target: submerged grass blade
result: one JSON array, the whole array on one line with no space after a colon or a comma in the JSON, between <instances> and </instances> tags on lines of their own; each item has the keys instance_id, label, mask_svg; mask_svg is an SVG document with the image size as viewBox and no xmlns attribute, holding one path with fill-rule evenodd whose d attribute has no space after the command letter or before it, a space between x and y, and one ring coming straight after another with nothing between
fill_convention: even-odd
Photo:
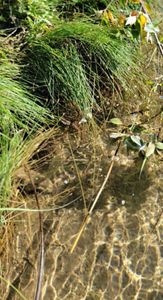
<instances>
[{"instance_id":1,"label":"submerged grass blade","mask_svg":"<svg viewBox=\"0 0 163 300\"><path fill-rule=\"evenodd\" d=\"M0 156L0 208L6 206L7 200L11 194L12 190L13 178L17 169L22 165L26 164L38 148L45 140L50 138L54 133L54 129L48 130L42 130L42 132L39 132L34 135L31 132L31 135L28 135L28 138L24 139L24 136L21 131L16 132L12 138L3 141L3 146L2 145L2 141L0 138L0 146L4 148L2 148Z\"/></svg>"},{"instance_id":2,"label":"submerged grass blade","mask_svg":"<svg viewBox=\"0 0 163 300\"><path fill-rule=\"evenodd\" d=\"M23 300L27 300L28 299L24 296L23 295L13 284L6 279L4 278L0 275L0 279L8 285L19 295L19 299Z\"/></svg>"}]
</instances>

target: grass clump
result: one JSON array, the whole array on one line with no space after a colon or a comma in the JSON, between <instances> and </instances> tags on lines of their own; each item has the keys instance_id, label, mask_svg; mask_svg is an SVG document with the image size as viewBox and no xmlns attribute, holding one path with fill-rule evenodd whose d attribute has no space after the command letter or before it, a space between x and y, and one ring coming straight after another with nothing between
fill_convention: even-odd
<instances>
[{"instance_id":1,"label":"grass clump","mask_svg":"<svg viewBox=\"0 0 163 300\"><path fill-rule=\"evenodd\" d=\"M56 6L57 11L59 12L59 16L64 18L67 19L71 19L77 15L86 15L90 16L94 15L96 11L105 9L107 6L109 1L107 0L96 0L98 1L92 0L78 0L74 1L72 0L68 1L64 0L65 1L58 0L58 4Z\"/></svg>"},{"instance_id":2,"label":"grass clump","mask_svg":"<svg viewBox=\"0 0 163 300\"><path fill-rule=\"evenodd\" d=\"M24 138L26 135L26 139L50 120L48 111L44 108L43 108L35 101L34 97L29 94L23 85L19 83L18 79L16 79L18 75L18 66L14 64L7 62L3 62L0 66L0 206L3 206L7 199L11 191L12 175L20 160L23 156Z\"/></svg>"},{"instance_id":3,"label":"grass clump","mask_svg":"<svg viewBox=\"0 0 163 300\"><path fill-rule=\"evenodd\" d=\"M45 108L41 107L40 103L36 103L35 98L29 94L23 85L19 83L16 79L16 76L18 80L18 76L19 70L17 65L9 63L2 63L0 66L0 101L1 123L3 128L3 123L7 122L10 126L14 125L21 129L23 128L27 130L27 131L32 128L34 129L38 128L41 124L46 123L48 117L48 113Z\"/></svg>"},{"instance_id":4,"label":"grass clump","mask_svg":"<svg viewBox=\"0 0 163 300\"><path fill-rule=\"evenodd\" d=\"M47 94L49 99L50 106L54 113L59 113L59 108L66 105L66 103L71 102L83 111L85 112L90 110L92 106L93 102L93 97L92 93L91 88L87 79L86 71L83 66L76 48L73 44L68 45L64 48L60 49L51 47L45 41L40 43L35 43L29 50L29 55L28 74L31 79L31 76L35 76L34 80L36 85L38 86L39 92L42 91L42 95Z\"/></svg>"},{"instance_id":5,"label":"grass clump","mask_svg":"<svg viewBox=\"0 0 163 300\"><path fill-rule=\"evenodd\" d=\"M30 41L29 46L26 52L26 62L28 62L26 69L26 73L29 79L31 79L35 86L42 94L47 96L49 101L55 104L55 110L58 103L68 102L73 102L82 113L86 111L91 113L93 105L99 104L99 97L104 89L108 89L111 93L116 90L124 89L134 92L134 86L131 86L131 79L136 81L138 87L140 82L142 86L142 77L140 80L140 67L136 57L137 53L135 47L126 40L118 38L111 33L107 28L99 24L94 24L85 20L75 20L71 22L62 22L48 32L35 38L32 42Z\"/></svg>"},{"instance_id":6,"label":"grass clump","mask_svg":"<svg viewBox=\"0 0 163 300\"><path fill-rule=\"evenodd\" d=\"M49 121L49 111L45 107L48 105L55 115L61 116L63 111L72 114L71 108L75 107L80 114L86 118L92 118L92 111L100 110L105 105L104 100L109 98L114 93L120 95L122 99L126 91L132 95L136 94L140 89L143 90L143 79L140 75L141 71L139 64L139 57L135 44L125 35L119 36L110 27L95 18L95 10L103 9L107 7L108 1L73 1L45 0L41 1L36 0L32 1L12 1L6 11L7 1L4 1L4 5L1 11L4 19L0 21L1 25L7 26L8 19L10 24L25 26L27 33L25 37L23 32L23 44L22 48L23 56L23 68L21 68L21 73L27 82L32 82L32 90L41 100L39 101L27 91L23 84L18 81L19 77L19 70L16 65L6 62L1 63L0 68L0 117L1 121L0 130L0 162L1 166L0 177L0 185L1 189L0 200L8 197L12 179L13 172L21 155L20 154L24 141L24 137L32 134ZM19 35L19 31L13 32L11 38L16 39L15 35ZM20 59L18 52L16 58ZM9 41L7 36L5 41ZM21 38L17 40L22 42ZM106 97L102 96L106 93Z\"/></svg>"},{"instance_id":7,"label":"grass clump","mask_svg":"<svg viewBox=\"0 0 163 300\"><path fill-rule=\"evenodd\" d=\"M97 17L96 12L107 8L110 2L103 0L95 1L79 0L75 1L45 0L41 1L35 0L31 2L16 1L12 9L16 15L16 10L26 13L26 17L23 21L27 29L25 57L23 63L27 65L24 69L26 79L33 82L33 88L37 95L41 96L44 102L48 103L56 114L62 114L62 108L72 103L84 115L91 115L93 109L105 106L103 102L104 98L102 94L106 94L108 99L113 93L121 95L122 99L125 93L133 95L140 91L145 91L140 64L140 57L136 48L138 43L133 41L127 34L121 34L122 28L117 29L111 26L104 24L101 19ZM116 12L117 8L117 0L114 6Z\"/></svg>"}]
</instances>

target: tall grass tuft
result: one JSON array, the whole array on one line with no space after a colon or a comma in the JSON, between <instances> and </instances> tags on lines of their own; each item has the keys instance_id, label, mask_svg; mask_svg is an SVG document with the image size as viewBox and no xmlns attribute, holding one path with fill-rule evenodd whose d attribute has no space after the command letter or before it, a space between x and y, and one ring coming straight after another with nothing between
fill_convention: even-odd
<instances>
[{"instance_id":1,"label":"tall grass tuft","mask_svg":"<svg viewBox=\"0 0 163 300\"><path fill-rule=\"evenodd\" d=\"M118 38L111 33L108 28L99 24L94 24L85 20L75 20L70 22L62 22L44 34L35 38L30 44L26 54L26 60L27 64L26 73L43 94L47 94L48 99L54 104L66 101L73 101L81 111L91 111L93 105L96 106L96 96L100 94L100 90L104 89L104 86L112 91L116 89L127 90L133 94L136 93L135 85L130 83L135 81L138 90L143 84L143 79L140 75L140 68L137 50L128 40Z\"/></svg>"},{"instance_id":2,"label":"tall grass tuft","mask_svg":"<svg viewBox=\"0 0 163 300\"><path fill-rule=\"evenodd\" d=\"M11 127L14 125L21 129L25 128L27 131L32 128L34 129L38 128L41 124L45 124L50 113L46 109L42 107L38 101L38 99L36 104L35 98L31 95L27 91L23 85L18 82L19 69L17 65L6 62L0 65L0 111L1 115L0 116L2 129L7 122Z\"/></svg>"},{"instance_id":3,"label":"tall grass tuft","mask_svg":"<svg viewBox=\"0 0 163 300\"><path fill-rule=\"evenodd\" d=\"M73 102L81 111L88 112L92 108L94 100L92 92L87 76L86 70L81 59L76 47L71 43L62 47L61 49L52 47L43 41L35 43L29 50L28 63L28 75L30 78L34 76L33 80L40 90L42 91L43 95L48 95L53 106L52 110L56 113L57 109L58 98L59 100L59 106L63 105L63 103Z\"/></svg>"},{"instance_id":4,"label":"tall grass tuft","mask_svg":"<svg viewBox=\"0 0 163 300\"><path fill-rule=\"evenodd\" d=\"M23 85L19 83L17 79L18 73L18 66L7 62L3 62L0 66L0 206L3 206L7 199L11 191L12 175L14 171L23 155L24 139L25 134L27 139L28 135L29 136L42 126L49 122L50 119L48 110L42 107L36 102L34 97L28 93Z\"/></svg>"}]
</instances>

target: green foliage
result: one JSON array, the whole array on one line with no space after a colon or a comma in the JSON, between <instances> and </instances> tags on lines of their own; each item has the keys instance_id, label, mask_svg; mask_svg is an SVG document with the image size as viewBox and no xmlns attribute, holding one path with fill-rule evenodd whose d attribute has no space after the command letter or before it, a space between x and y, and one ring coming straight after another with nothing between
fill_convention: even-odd
<instances>
[{"instance_id":1,"label":"green foliage","mask_svg":"<svg viewBox=\"0 0 163 300\"><path fill-rule=\"evenodd\" d=\"M23 85L18 82L18 78L19 70L17 65L4 61L0 66L0 206L3 206L11 192L12 176L19 163L23 156L24 138L25 134L31 135L33 133L37 130L44 124L48 123L50 119L49 113L46 109L41 107L37 102L36 104L35 98L28 93Z\"/></svg>"},{"instance_id":2,"label":"green foliage","mask_svg":"<svg viewBox=\"0 0 163 300\"><path fill-rule=\"evenodd\" d=\"M3 4L0 10L1 15L0 24L5 22L5 26L10 23L19 26L27 26L30 30L30 36L45 32L51 27L58 23L59 19L63 19L71 21L77 18L78 19L85 17L89 18L93 23L102 23L119 36L123 37L124 35L132 40L145 40L145 38L150 39L153 33L158 32L158 26L151 22L148 16L148 12L151 12L150 1L144 1L143 7L140 1L127 1L121 0L117 1L99 0L98 1L92 0L91 1L85 0L63 0L65 1L57 0L42 0L41 2L38 0L14 0L9 3L3 0ZM144 7L147 12L144 12Z\"/></svg>"},{"instance_id":3,"label":"green foliage","mask_svg":"<svg viewBox=\"0 0 163 300\"><path fill-rule=\"evenodd\" d=\"M6 202L10 195L12 186L12 177L15 170L18 166L20 161L20 156L22 159L23 150L22 152L23 146L23 137L22 132L16 130L16 129L12 128L12 135L9 127L7 128L3 128L3 130L0 136L0 207L6 206Z\"/></svg>"},{"instance_id":4,"label":"green foliage","mask_svg":"<svg viewBox=\"0 0 163 300\"><path fill-rule=\"evenodd\" d=\"M158 27L159 21L157 20L151 21L150 14L152 13L152 9L150 5L151 1L145 1L141 2L140 0L122 1L110 1L106 9L101 12L101 17L102 23L109 27L110 29L115 31L120 36L126 35L132 41L144 42L149 40L152 41L152 34L160 32Z\"/></svg>"},{"instance_id":5,"label":"green foliage","mask_svg":"<svg viewBox=\"0 0 163 300\"><path fill-rule=\"evenodd\" d=\"M57 5L56 8L59 13L60 17L66 18L70 18L71 19L77 15L84 14L90 16L94 15L96 11L105 9L107 6L109 1L107 0L71 0L67 1L65 0L63 1L59 0Z\"/></svg>"},{"instance_id":6,"label":"green foliage","mask_svg":"<svg viewBox=\"0 0 163 300\"><path fill-rule=\"evenodd\" d=\"M139 90L143 93L145 89L143 76L139 65L141 60L138 51L138 41L143 37L144 23L145 19L141 18L142 13L139 1L135 1L79 0L62 1L58 0L17 0L7 1L3 0L0 9L1 14L0 25L3 29L9 27L8 31L3 31L6 36L6 42L11 33L12 43L14 44L20 29L27 34L21 39L20 33L20 43L23 42L23 66L20 73L32 86L31 90L42 98L42 103L29 93L20 81L18 68L15 64L6 62L0 65L0 170L0 199L1 203L10 195L13 173L23 154L24 144L24 136L28 137L43 125L49 122L49 112L44 107L48 104L56 115L60 114L61 108L73 103L85 118L92 118L92 110L101 104L103 90L109 91L109 96L116 92L123 97L127 89L132 96ZM118 133L119 137L124 137L140 152L145 143L135 135L126 136L122 133ZM126 25L126 21L134 10L138 11L138 16L135 23ZM122 126L120 118L112 118L111 125ZM162 150L162 143L157 141L154 152ZM8 53L1 50L1 58L8 58ZM18 32L14 30L19 28Z\"/></svg>"},{"instance_id":7,"label":"green foliage","mask_svg":"<svg viewBox=\"0 0 163 300\"><path fill-rule=\"evenodd\" d=\"M8 124L8 126L17 126L17 128L25 128L27 131L32 128L35 129L39 126L47 121L48 116L48 112L40 105L36 103L35 98L28 93L25 89L22 83L21 84L17 81L19 72L18 66L7 62L5 62L0 65L0 123L2 128Z\"/></svg>"},{"instance_id":8,"label":"green foliage","mask_svg":"<svg viewBox=\"0 0 163 300\"><path fill-rule=\"evenodd\" d=\"M28 57L28 66L27 73L30 78L34 75L35 84L39 86L39 93L41 90L43 94L47 93L50 99L49 103L52 109L56 114L58 110L57 105L57 99L61 99L60 100L59 106L66 102L70 101L79 107L82 111L89 112L92 106L93 98L92 94L91 89L87 80L87 77L81 61L76 49L73 44L67 45L67 47L60 49L54 49L45 43L43 42L34 44L29 50Z\"/></svg>"},{"instance_id":9,"label":"green foliage","mask_svg":"<svg viewBox=\"0 0 163 300\"><path fill-rule=\"evenodd\" d=\"M6 27L14 25L18 25L25 19L27 15L26 11L27 7L27 4L28 0L23 1L15 0L7 1L9 0L0 0L1 1L0 4L0 26L2 27Z\"/></svg>"},{"instance_id":10,"label":"green foliage","mask_svg":"<svg viewBox=\"0 0 163 300\"><path fill-rule=\"evenodd\" d=\"M110 123L118 126L121 125L122 125L122 121L118 118L113 118L109 120Z\"/></svg>"},{"instance_id":11,"label":"green foliage","mask_svg":"<svg viewBox=\"0 0 163 300\"><path fill-rule=\"evenodd\" d=\"M110 138L115 140L118 139L124 140L123 141L126 146L128 151L132 151L136 152L141 155L142 158L143 156L143 160L142 165L140 171L139 178L141 177L144 167L148 159L155 154L159 155L162 150L163 152L163 143L159 141L155 133L148 133L144 130L143 126L139 126L132 124L132 126L127 127L126 125L121 122L122 121L116 118L115 118L110 120L110 123L117 125L121 127L121 131L112 133L110 134ZM143 138L144 134L146 135L146 139Z\"/></svg>"},{"instance_id":12,"label":"green foliage","mask_svg":"<svg viewBox=\"0 0 163 300\"><path fill-rule=\"evenodd\" d=\"M26 57L25 61L27 62L26 74L34 83L37 87L39 85L43 93L47 92L49 98L53 103L57 103L57 99L73 101L78 107L82 111L86 109L91 111L93 102L95 105L95 100L92 95L99 95L101 88L107 87L112 91L118 89L119 84L123 88L134 91L134 86L131 86L129 79L137 80L137 86L139 86L139 78L140 69L136 60L136 49L128 41L122 40L116 37L100 24L94 24L85 20L75 21L69 22L62 22L57 26L43 35L37 37L33 40L29 40L30 45L26 52ZM141 85L143 85L141 80Z\"/></svg>"}]
</instances>

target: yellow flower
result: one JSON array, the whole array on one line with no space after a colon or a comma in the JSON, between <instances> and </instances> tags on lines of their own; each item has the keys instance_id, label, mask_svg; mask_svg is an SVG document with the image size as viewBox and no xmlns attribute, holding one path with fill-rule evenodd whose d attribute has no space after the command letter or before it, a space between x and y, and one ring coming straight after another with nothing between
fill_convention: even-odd
<instances>
[{"instance_id":1,"label":"yellow flower","mask_svg":"<svg viewBox=\"0 0 163 300\"><path fill-rule=\"evenodd\" d=\"M118 19L118 25L120 26L124 26L126 18L124 15L120 15Z\"/></svg>"},{"instance_id":2,"label":"yellow flower","mask_svg":"<svg viewBox=\"0 0 163 300\"><path fill-rule=\"evenodd\" d=\"M111 11L107 10L105 10L103 14L103 18L113 24L117 23L116 22L116 20L113 15Z\"/></svg>"},{"instance_id":3,"label":"yellow flower","mask_svg":"<svg viewBox=\"0 0 163 300\"><path fill-rule=\"evenodd\" d=\"M142 2L139 0L130 0L131 3L138 4Z\"/></svg>"},{"instance_id":4,"label":"yellow flower","mask_svg":"<svg viewBox=\"0 0 163 300\"><path fill-rule=\"evenodd\" d=\"M145 26L147 22L147 17L143 14L141 14L138 19L139 22L142 29L144 29Z\"/></svg>"}]
</instances>

